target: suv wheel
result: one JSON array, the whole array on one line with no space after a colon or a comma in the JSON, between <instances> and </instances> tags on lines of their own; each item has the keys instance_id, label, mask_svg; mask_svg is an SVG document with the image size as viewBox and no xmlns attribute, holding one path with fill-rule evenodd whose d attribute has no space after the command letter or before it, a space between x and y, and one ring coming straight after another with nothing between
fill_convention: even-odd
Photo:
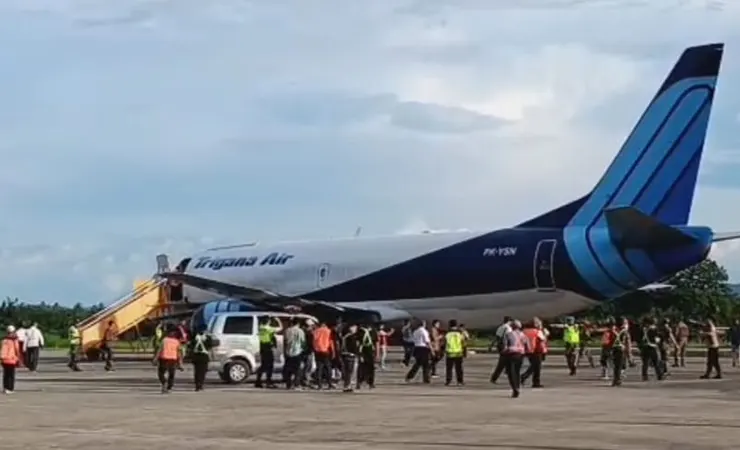
<instances>
[{"instance_id":1,"label":"suv wheel","mask_svg":"<svg viewBox=\"0 0 740 450\"><path fill-rule=\"evenodd\" d=\"M251 374L251 372L248 362L241 360L233 360L226 364L224 371L224 377L227 382L231 384L240 384L245 382Z\"/></svg>"}]
</instances>

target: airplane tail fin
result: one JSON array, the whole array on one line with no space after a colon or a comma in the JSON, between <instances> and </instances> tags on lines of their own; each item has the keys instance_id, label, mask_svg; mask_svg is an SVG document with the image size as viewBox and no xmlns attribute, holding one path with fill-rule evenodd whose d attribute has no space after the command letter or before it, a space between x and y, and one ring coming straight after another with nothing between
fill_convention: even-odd
<instances>
[{"instance_id":1,"label":"airplane tail fin","mask_svg":"<svg viewBox=\"0 0 740 450\"><path fill-rule=\"evenodd\" d=\"M555 227L604 225L606 209L626 206L633 207L667 226L687 224L691 209L698 172L723 52L724 44L719 43L690 47L685 50L630 134L618 154L590 194L580 199L523 223L518 227Z\"/></svg>"}]
</instances>

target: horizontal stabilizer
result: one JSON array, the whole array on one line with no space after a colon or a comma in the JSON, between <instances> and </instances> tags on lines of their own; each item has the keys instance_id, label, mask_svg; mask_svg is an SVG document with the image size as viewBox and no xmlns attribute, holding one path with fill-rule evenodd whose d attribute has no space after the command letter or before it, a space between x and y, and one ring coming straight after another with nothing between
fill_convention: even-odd
<instances>
[{"instance_id":1,"label":"horizontal stabilizer","mask_svg":"<svg viewBox=\"0 0 740 450\"><path fill-rule=\"evenodd\" d=\"M719 242L740 239L740 232L726 232L724 233L714 233L712 238L712 242Z\"/></svg>"},{"instance_id":2,"label":"horizontal stabilizer","mask_svg":"<svg viewBox=\"0 0 740 450\"><path fill-rule=\"evenodd\" d=\"M632 207L609 208L604 213L608 228L612 239L617 246L624 249L632 248L649 249L654 249L687 245L697 243L695 238L671 226L664 224Z\"/></svg>"}]
</instances>

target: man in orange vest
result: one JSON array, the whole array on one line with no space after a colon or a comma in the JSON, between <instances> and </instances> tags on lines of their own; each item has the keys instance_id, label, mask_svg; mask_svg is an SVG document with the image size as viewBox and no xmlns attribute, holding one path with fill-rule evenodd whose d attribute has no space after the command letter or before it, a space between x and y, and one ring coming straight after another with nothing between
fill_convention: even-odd
<instances>
[{"instance_id":1,"label":"man in orange vest","mask_svg":"<svg viewBox=\"0 0 740 450\"><path fill-rule=\"evenodd\" d=\"M323 384L323 380L326 380L329 388L333 390L332 361L334 360L337 350L335 346L331 330L323 320L318 328L313 331L313 348L317 366L316 370L317 374L317 388L321 389Z\"/></svg>"},{"instance_id":2,"label":"man in orange vest","mask_svg":"<svg viewBox=\"0 0 740 450\"><path fill-rule=\"evenodd\" d=\"M540 380L543 357L546 352L546 337L543 331L543 325L539 318L535 317L523 331L529 343L528 353L526 353L529 363L529 368L521 375L521 383L524 384L529 377L532 376L532 388L542 388L541 379Z\"/></svg>"},{"instance_id":3,"label":"man in orange vest","mask_svg":"<svg viewBox=\"0 0 740 450\"><path fill-rule=\"evenodd\" d=\"M22 355L19 342L16 335L16 331L14 326L11 325L7 327L7 334L0 347L0 361L2 365L3 379L3 391L6 395L14 393L16 368L20 365Z\"/></svg>"},{"instance_id":4,"label":"man in orange vest","mask_svg":"<svg viewBox=\"0 0 740 450\"><path fill-rule=\"evenodd\" d=\"M178 332L176 328L169 327L167 331L167 335L162 341L153 363L158 365L158 376L161 386L161 391L163 394L170 393L174 385L175 375L176 369L182 365L182 355L180 349L181 344L179 339Z\"/></svg>"}]
</instances>

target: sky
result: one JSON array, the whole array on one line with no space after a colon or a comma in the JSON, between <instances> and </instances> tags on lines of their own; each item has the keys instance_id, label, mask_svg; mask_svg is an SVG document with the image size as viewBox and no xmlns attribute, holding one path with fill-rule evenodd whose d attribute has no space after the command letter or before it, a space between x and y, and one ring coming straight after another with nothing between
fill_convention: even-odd
<instances>
[{"instance_id":1,"label":"sky","mask_svg":"<svg viewBox=\"0 0 740 450\"><path fill-rule=\"evenodd\" d=\"M740 231L740 178L740 49L740 2L715 0L569 0L380 0L368 1L224 0L5 0L0 3L0 94L0 294L29 302L108 303L130 290L134 279L147 279L155 270L155 254L166 252L174 263L190 253L221 243L351 236L360 225L366 235L441 229L492 229L518 223L590 191L682 50L687 46L720 41L727 45L691 220L719 231ZM718 246L712 255L740 282L740 244Z\"/></svg>"}]
</instances>

